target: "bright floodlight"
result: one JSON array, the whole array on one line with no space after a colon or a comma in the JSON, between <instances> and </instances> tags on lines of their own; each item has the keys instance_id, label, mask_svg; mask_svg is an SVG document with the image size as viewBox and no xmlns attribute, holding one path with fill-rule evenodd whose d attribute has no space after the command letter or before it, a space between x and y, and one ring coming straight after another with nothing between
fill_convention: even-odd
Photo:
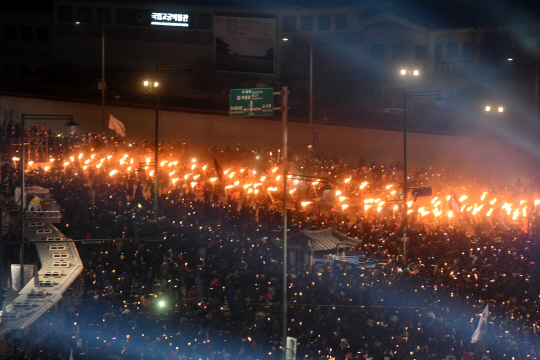
<instances>
[{"instance_id":1,"label":"bright floodlight","mask_svg":"<svg viewBox=\"0 0 540 360\"><path fill-rule=\"evenodd\" d=\"M491 111L491 107L490 106L486 106L485 109L486 112L490 112Z\"/></svg>"},{"instance_id":2,"label":"bright floodlight","mask_svg":"<svg viewBox=\"0 0 540 360\"><path fill-rule=\"evenodd\" d=\"M164 307L165 306L165 302L164 301L160 301L159 304L160 307Z\"/></svg>"},{"instance_id":3,"label":"bright floodlight","mask_svg":"<svg viewBox=\"0 0 540 360\"><path fill-rule=\"evenodd\" d=\"M289 39L285 37L281 40L286 41L290 40Z\"/></svg>"},{"instance_id":4,"label":"bright floodlight","mask_svg":"<svg viewBox=\"0 0 540 360\"><path fill-rule=\"evenodd\" d=\"M154 87L158 87L159 83L158 82L154 82Z\"/></svg>"},{"instance_id":5,"label":"bright floodlight","mask_svg":"<svg viewBox=\"0 0 540 360\"><path fill-rule=\"evenodd\" d=\"M414 70L413 73L414 76L418 76L419 74L419 70Z\"/></svg>"},{"instance_id":6,"label":"bright floodlight","mask_svg":"<svg viewBox=\"0 0 540 360\"><path fill-rule=\"evenodd\" d=\"M498 112L501 113L505 110L504 109L503 107L498 107Z\"/></svg>"},{"instance_id":7,"label":"bright floodlight","mask_svg":"<svg viewBox=\"0 0 540 360\"><path fill-rule=\"evenodd\" d=\"M145 85L143 86L149 86L149 81L147 80L145 80L143 84Z\"/></svg>"},{"instance_id":8,"label":"bright floodlight","mask_svg":"<svg viewBox=\"0 0 540 360\"><path fill-rule=\"evenodd\" d=\"M407 70L405 69L401 69L400 74L402 75L406 75L407 74Z\"/></svg>"},{"instance_id":9,"label":"bright floodlight","mask_svg":"<svg viewBox=\"0 0 540 360\"><path fill-rule=\"evenodd\" d=\"M509 58L506 60L510 61L513 61L513 58Z\"/></svg>"}]
</instances>

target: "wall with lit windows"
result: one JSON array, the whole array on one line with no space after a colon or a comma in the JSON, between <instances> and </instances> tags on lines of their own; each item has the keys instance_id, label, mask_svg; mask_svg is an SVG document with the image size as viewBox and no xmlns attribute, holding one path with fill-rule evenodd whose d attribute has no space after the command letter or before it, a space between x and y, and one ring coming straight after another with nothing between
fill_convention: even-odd
<instances>
[{"instance_id":1,"label":"wall with lit windows","mask_svg":"<svg viewBox=\"0 0 540 360\"><path fill-rule=\"evenodd\" d=\"M0 11L2 22L0 37L1 69L3 75L27 75L47 66L74 66L91 72L94 78L100 78L102 50L102 30L105 29L105 63L112 76L126 70L125 81L152 71L157 63L191 63L194 70L207 71L204 64L214 62L214 20L216 16L270 16L276 19L275 50L275 75L254 74L248 77L246 87L288 85L294 93L307 95L309 80L309 56L313 54L313 86L315 99L316 105L340 107L348 104L338 102L347 96L349 103L378 110L400 108L403 91L440 90L445 98L469 85L474 71L475 43L478 39L478 29L463 28L453 29L434 29L424 27L389 13L373 15L366 6L332 7L317 8L281 6L260 8L209 7L192 5L162 4L151 2L116 2L77 0L55 0L52 12L47 14L33 12L12 14ZM189 85L196 77L183 73L178 83L178 95L195 97L203 95L190 92ZM117 90L123 87L117 84Z\"/></svg>"}]
</instances>

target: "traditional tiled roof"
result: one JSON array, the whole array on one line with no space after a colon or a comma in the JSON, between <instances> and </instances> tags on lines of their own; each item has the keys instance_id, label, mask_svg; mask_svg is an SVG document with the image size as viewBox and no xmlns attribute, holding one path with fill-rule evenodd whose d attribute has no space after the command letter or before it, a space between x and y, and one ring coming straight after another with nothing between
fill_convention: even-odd
<instances>
[{"instance_id":1,"label":"traditional tiled roof","mask_svg":"<svg viewBox=\"0 0 540 360\"><path fill-rule=\"evenodd\" d=\"M309 230L304 230L297 234L290 236L289 241L289 249L307 250L314 251L312 252L321 251L334 250L338 244L343 243L356 246L361 245L362 241L358 239L352 238L340 232L333 228L327 228L329 229L311 231Z\"/></svg>"}]
</instances>

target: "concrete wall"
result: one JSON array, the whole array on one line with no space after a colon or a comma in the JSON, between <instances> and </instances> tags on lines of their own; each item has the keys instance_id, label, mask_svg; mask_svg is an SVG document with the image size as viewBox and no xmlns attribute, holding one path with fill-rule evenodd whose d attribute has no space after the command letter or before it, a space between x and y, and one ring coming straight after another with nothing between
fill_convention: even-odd
<instances>
[{"instance_id":1,"label":"concrete wall","mask_svg":"<svg viewBox=\"0 0 540 360\"><path fill-rule=\"evenodd\" d=\"M538 167L538 158L530 153L538 153L536 148L529 145L487 139L408 133L408 153L409 169L420 167L426 168L459 170L478 179L499 181L534 180ZM161 110L159 114L160 123L160 141L167 140L185 142L189 144L223 148L228 145L232 148L240 143L245 147L258 147L262 150L277 150L282 144L282 126L280 121L272 121L259 118L233 118L208 114L196 114ZM356 162L360 158L379 163L403 161L403 132L356 128L315 124L314 131L319 132L320 143L315 147L315 152ZM57 114L73 114L75 121L80 124L76 132L101 131L101 105L96 105L47 100L21 98L2 96L0 102L2 108L20 113ZM106 114L112 114L125 124L128 140L154 139L155 111L151 109L106 106ZM293 154L306 154L311 138L308 124L296 123L288 123L289 147ZM48 127L57 132L67 132L67 128L60 122L51 121Z\"/></svg>"}]
</instances>

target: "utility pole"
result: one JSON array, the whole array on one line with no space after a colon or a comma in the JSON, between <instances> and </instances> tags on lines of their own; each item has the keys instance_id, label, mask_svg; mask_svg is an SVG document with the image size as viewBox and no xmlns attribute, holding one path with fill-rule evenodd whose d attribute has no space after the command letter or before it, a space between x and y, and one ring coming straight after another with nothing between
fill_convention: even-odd
<instances>
[{"instance_id":1,"label":"utility pole","mask_svg":"<svg viewBox=\"0 0 540 360\"><path fill-rule=\"evenodd\" d=\"M153 82L148 82L148 85L145 84L145 86L149 86L153 83L156 97L155 110L155 143L154 166L154 219L157 223L158 217L158 200L159 196L158 191L158 169L159 154L158 156L159 148L159 112L160 92L159 87L163 85L160 82L160 75L162 70L171 70L190 67L192 65L189 63L173 64L162 64L156 63L156 77Z\"/></svg>"},{"instance_id":2,"label":"utility pole","mask_svg":"<svg viewBox=\"0 0 540 360\"><path fill-rule=\"evenodd\" d=\"M24 261L25 257L24 250L25 250L24 243L25 238L24 233L25 204L24 197L25 199L25 171L26 165L25 148L24 144L25 140L25 119L26 115L24 112L21 116L21 127L20 131L21 145L21 180L20 203L20 219L21 223L20 232L20 242L21 240L20 249L20 274L19 291L21 291L24 285Z\"/></svg>"},{"instance_id":3,"label":"utility pole","mask_svg":"<svg viewBox=\"0 0 540 360\"><path fill-rule=\"evenodd\" d=\"M407 190L408 192L407 179L407 106L408 98L419 97L434 97L434 100L439 101L443 100L440 91L420 91L418 92L404 92L403 97L403 154L404 158L403 171L403 218L404 222L403 237L403 264L405 268L407 265L407 242L409 238L407 237L408 217Z\"/></svg>"},{"instance_id":4,"label":"utility pole","mask_svg":"<svg viewBox=\"0 0 540 360\"><path fill-rule=\"evenodd\" d=\"M407 228L408 216L407 193L407 130L407 93L404 93L403 102L404 109L403 114L403 143L404 151L403 180L403 209L404 213L403 216L404 220L403 239L403 259L404 267L408 266L407 265Z\"/></svg>"},{"instance_id":5,"label":"utility pole","mask_svg":"<svg viewBox=\"0 0 540 360\"><path fill-rule=\"evenodd\" d=\"M284 224L283 233L283 283L282 306L282 356L283 360L287 360L287 290L288 286L287 281L287 172L288 158L287 160L288 144L288 87L285 85L282 89L282 121L283 143L283 192L283 226Z\"/></svg>"},{"instance_id":6,"label":"utility pole","mask_svg":"<svg viewBox=\"0 0 540 360\"><path fill-rule=\"evenodd\" d=\"M311 34L310 39L310 70L309 91L310 103L309 112L310 134L311 139L310 142L313 142L313 34Z\"/></svg>"},{"instance_id":7,"label":"utility pole","mask_svg":"<svg viewBox=\"0 0 540 360\"><path fill-rule=\"evenodd\" d=\"M536 58L535 63L535 116L534 120L535 128L535 141L538 141L539 132L538 131L539 127L538 120L539 106L538 101L539 81L538 83L539 77L538 69L539 65L538 62L538 58Z\"/></svg>"},{"instance_id":8,"label":"utility pole","mask_svg":"<svg viewBox=\"0 0 540 360\"><path fill-rule=\"evenodd\" d=\"M159 129L159 86L160 86L159 81L160 68L159 64L156 64L156 81L158 85L155 89L156 96L155 119L155 154L154 161L155 165L154 172L154 219L157 224L158 218L158 200L159 196L158 191L158 164L159 154L158 156L159 148L159 143L158 139Z\"/></svg>"},{"instance_id":9,"label":"utility pole","mask_svg":"<svg viewBox=\"0 0 540 360\"><path fill-rule=\"evenodd\" d=\"M105 93L106 89L105 72L105 13L103 13L102 16L102 80L101 78L102 98L101 100L102 104L102 133L105 133L107 126L106 127L105 108Z\"/></svg>"}]
</instances>

